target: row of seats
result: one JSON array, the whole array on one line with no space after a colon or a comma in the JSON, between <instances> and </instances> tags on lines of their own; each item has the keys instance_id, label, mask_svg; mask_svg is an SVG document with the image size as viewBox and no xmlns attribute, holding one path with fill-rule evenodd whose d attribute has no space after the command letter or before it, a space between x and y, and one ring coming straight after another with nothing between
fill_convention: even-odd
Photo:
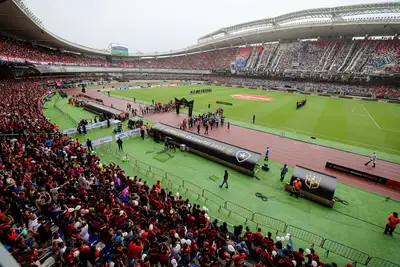
<instances>
[{"instance_id":1,"label":"row of seats","mask_svg":"<svg viewBox=\"0 0 400 267\"><path fill-rule=\"evenodd\" d=\"M357 85L333 83L326 83L306 81L280 80L271 80L256 78L234 77L226 76L198 75L170 74L151 74L147 73L145 74L132 74L128 77L133 80L191 80L233 85L252 86L261 86L270 88L277 87L284 89L290 88L313 92L330 93L345 95L364 96L383 98L400 98L400 88L374 85Z\"/></svg>"},{"instance_id":2,"label":"row of seats","mask_svg":"<svg viewBox=\"0 0 400 267\"><path fill-rule=\"evenodd\" d=\"M236 48L231 48L194 54L170 57L150 58L145 58L129 60L114 60L110 63L104 59L88 57L37 46L33 46L27 42L19 41L6 37L0 37L0 57L18 58L36 63L57 64L70 65L116 67L176 68L191 69L231 69L237 72L254 72L300 70L317 72L319 71L357 73L368 73L380 71L396 72L400 70L399 58L400 52L400 40L344 40L322 41L311 41L284 43L271 43L256 47Z\"/></svg>"}]
</instances>

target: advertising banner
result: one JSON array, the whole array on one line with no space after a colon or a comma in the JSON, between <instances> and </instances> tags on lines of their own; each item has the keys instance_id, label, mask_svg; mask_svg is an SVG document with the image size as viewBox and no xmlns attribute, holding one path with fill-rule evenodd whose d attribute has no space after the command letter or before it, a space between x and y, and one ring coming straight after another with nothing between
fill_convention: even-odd
<instances>
[{"instance_id":1,"label":"advertising banner","mask_svg":"<svg viewBox=\"0 0 400 267\"><path fill-rule=\"evenodd\" d=\"M382 184L386 184L387 183L387 179L383 177L382 177L369 173L346 166L339 164L331 162L327 162L325 166L327 168L334 169L334 170L349 174L372 181Z\"/></svg>"},{"instance_id":2,"label":"advertising banner","mask_svg":"<svg viewBox=\"0 0 400 267\"><path fill-rule=\"evenodd\" d=\"M92 141L92 146L96 146L107 143L112 142L113 140L112 136L107 136L109 137L106 137L95 140ZM86 148L87 147L86 143L85 143L81 145Z\"/></svg>"},{"instance_id":3,"label":"advertising banner","mask_svg":"<svg viewBox=\"0 0 400 267\"><path fill-rule=\"evenodd\" d=\"M108 143L113 141L113 140L112 136L107 136L109 137L106 137L98 139L100 145L101 144Z\"/></svg>"},{"instance_id":4,"label":"advertising banner","mask_svg":"<svg viewBox=\"0 0 400 267\"><path fill-rule=\"evenodd\" d=\"M261 156L260 153L251 151L219 141L179 129L162 123L159 123L151 128L159 132L163 137L167 136L172 138L172 140L180 144L184 144L188 147L195 150L231 164L245 169L251 172L254 172L255 167Z\"/></svg>"},{"instance_id":5,"label":"advertising banner","mask_svg":"<svg viewBox=\"0 0 400 267\"><path fill-rule=\"evenodd\" d=\"M292 182L299 177L302 183L301 190L305 191L309 193L330 201L333 200L334 195L336 188L336 177L332 176L322 173L309 169L300 166L296 166L294 171L292 175Z\"/></svg>"},{"instance_id":6,"label":"advertising banner","mask_svg":"<svg viewBox=\"0 0 400 267\"><path fill-rule=\"evenodd\" d=\"M107 121L101 121L103 122L99 122L92 124L90 124L86 125L86 130L94 129L102 127L107 125ZM69 134L78 133L77 128L72 128L64 130L63 130L62 134ZM112 120L111 122L110 120L110 125L116 124L121 122L118 120Z\"/></svg>"},{"instance_id":7,"label":"advertising banner","mask_svg":"<svg viewBox=\"0 0 400 267\"><path fill-rule=\"evenodd\" d=\"M77 128L69 128L71 129L63 130L63 134L70 134L77 133L77 131L78 133Z\"/></svg>"},{"instance_id":8,"label":"advertising banner","mask_svg":"<svg viewBox=\"0 0 400 267\"><path fill-rule=\"evenodd\" d=\"M121 133L115 135L115 140L117 140L119 138L124 139L122 138L130 137L136 135L138 135L140 133L140 129L139 128L125 132Z\"/></svg>"}]
</instances>

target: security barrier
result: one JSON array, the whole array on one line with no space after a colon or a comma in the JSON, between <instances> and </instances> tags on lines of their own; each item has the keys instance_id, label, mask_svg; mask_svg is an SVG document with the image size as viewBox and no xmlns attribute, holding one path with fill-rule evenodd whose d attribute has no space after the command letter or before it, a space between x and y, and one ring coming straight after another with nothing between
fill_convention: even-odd
<instances>
[{"instance_id":1,"label":"security barrier","mask_svg":"<svg viewBox=\"0 0 400 267\"><path fill-rule=\"evenodd\" d=\"M72 123L77 125L78 121L77 121L73 118L67 113L66 113L61 109L59 108L57 104L59 103L60 99L60 97L58 93L56 95L56 100L54 102L54 108L55 108L66 118Z\"/></svg>"},{"instance_id":2,"label":"security barrier","mask_svg":"<svg viewBox=\"0 0 400 267\"><path fill-rule=\"evenodd\" d=\"M297 238L310 243L312 248L316 245L317 246L322 247L324 240L325 239L321 236L316 234L302 229L291 225L287 225L286 230L289 233L293 236Z\"/></svg>"},{"instance_id":3,"label":"security barrier","mask_svg":"<svg viewBox=\"0 0 400 267\"><path fill-rule=\"evenodd\" d=\"M188 198L193 199L193 196L197 196L197 200L203 198L205 204L212 203L218 206L218 213L221 209L225 209L228 213L228 217L232 214L236 214L244 219L243 224L254 223L258 227L262 226L276 231L277 237L279 232L284 233L289 233L294 237L310 243L310 247L319 247L326 250L326 258L331 253L335 254L352 261L355 267L358 263L370 267L400 267L400 265L381 258L369 256L368 254L359 250L329 239L325 239L321 236L316 234L292 225L287 225L284 221L259 213L254 213L250 210L233 202L227 201L216 194L178 176L142 162L127 154L123 156L116 150L112 148L110 143L98 146L98 149L104 149L106 152L114 154L117 158L128 158L127 163L139 172L150 178L161 181L165 187L173 191L180 192ZM234 226L228 223L229 230L233 231ZM221 220L211 215L210 218Z\"/></svg>"},{"instance_id":4,"label":"security barrier","mask_svg":"<svg viewBox=\"0 0 400 267\"><path fill-rule=\"evenodd\" d=\"M228 217L229 216L233 213L242 217L245 218L245 224L247 224L248 220L251 220L253 213L253 212L248 209L236 204L229 201L225 201L225 207L228 211L229 213Z\"/></svg>"},{"instance_id":5,"label":"security barrier","mask_svg":"<svg viewBox=\"0 0 400 267\"><path fill-rule=\"evenodd\" d=\"M372 257L369 261L367 265L369 267L400 267L400 265L392 262L390 262L386 260L385 259Z\"/></svg>"},{"instance_id":6,"label":"security barrier","mask_svg":"<svg viewBox=\"0 0 400 267\"><path fill-rule=\"evenodd\" d=\"M330 252L331 252L353 261L356 263L354 264L360 263L366 265L370 259L369 255L361 251L345 245L332 240L326 239L323 244L322 248L324 248L327 252L326 251L327 258Z\"/></svg>"},{"instance_id":7,"label":"security barrier","mask_svg":"<svg viewBox=\"0 0 400 267\"><path fill-rule=\"evenodd\" d=\"M206 202L210 201L218 205L219 207L218 211L220 211L222 207L225 207L225 200L217 195L208 190L204 189L203 190L202 195L205 199L205 203L208 203Z\"/></svg>"},{"instance_id":8,"label":"security barrier","mask_svg":"<svg viewBox=\"0 0 400 267\"><path fill-rule=\"evenodd\" d=\"M280 232L286 232L286 223L282 221L269 216L264 215L259 213L254 213L253 216L252 221L256 223L267 227L277 231L277 233Z\"/></svg>"}]
</instances>

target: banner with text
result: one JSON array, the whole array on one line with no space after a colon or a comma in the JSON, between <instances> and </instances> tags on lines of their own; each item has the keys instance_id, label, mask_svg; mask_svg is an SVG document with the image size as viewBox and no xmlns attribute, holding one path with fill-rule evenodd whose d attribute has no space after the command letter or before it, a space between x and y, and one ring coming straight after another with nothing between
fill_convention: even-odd
<instances>
[{"instance_id":1,"label":"banner with text","mask_svg":"<svg viewBox=\"0 0 400 267\"><path fill-rule=\"evenodd\" d=\"M122 138L130 137L136 135L138 135L140 133L140 129L139 128L125 132L121 133L115 135L115 140L117 140L119 138L124 139Z\"/></svg>"},{"instance_id":2,"label":"banner with text","mask_svg":"<svg viewBox=\"0 0 400 267\"><path fill-rule=\"evenodd\" d=\"M107 125L107 121L101 121L103 122L99 122L92 124L90 124L86 125L86 130L94 129L102 127ZM62 134L69 134L78 133L77 128L72 128L64 130L63 130ZM121 122L122 121L116 120L111 120L110 123L110 125L117 124Z\"/></svg>"},{"instance_id":3,"label":"banner with text","mask_svg":"<svg viewBox=\"0 0 400 267\"><path fill-rule=\"evenodd\" d=\"M96 146L111 142L113 141L113 140L112 136L107 136L109 137L106 137L95 140L92 141L92 146ZM87 148L86 142L85 144L84 142L83 147Z\"/></svg>"}]
</instances>

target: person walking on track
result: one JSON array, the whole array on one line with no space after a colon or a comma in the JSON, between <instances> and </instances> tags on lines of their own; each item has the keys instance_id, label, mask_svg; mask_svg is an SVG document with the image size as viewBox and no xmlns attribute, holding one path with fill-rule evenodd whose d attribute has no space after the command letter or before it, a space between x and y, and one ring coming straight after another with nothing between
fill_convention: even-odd
<instances>
[{"instance_id":1,"label":"person walking on track","mask_svg":"<svg viewBox=\"0 0 400 267\"><path fill-rule=\"evenodd\" d=\"M204 134L208 134L208 131L209 127L207 122L205 125L205 130Z\"/></svg>"},{"instance_id":2,"label":"person walking on track","mask_svg":"<svg viewBox=\"0 0 400 267\"><path fill-rule=\"evenodd\" d=\"M373 167L375 168L377 157L376 152L374 152L373 151L372 156L369 161L365 163L365 167L366 166L371 162L373 163Z\"/></svg>"},{"instance_id":3,"label":"person walking on track","mask_svg":"<svg viewBox=\"0 0 400 267\"><path fill-rule=\"evenodd\" d=\"M281 169L280 168L281 174L281 176L280 181L283 182L285 176L288 171L287 163L286 165L285 163Z\"/></svg>"},{"instance_id":4,"label":"person walking on track","mask_svg":"<svg viewBox=\"0 0 400 267\"><path fill-rule=\"evenodd\" d=\"M400 223L400 218L398 217L398 213L394 212L388 216L388 221L387 221L385 229L384 234L388 234L392 236L394 231L399 223Z\"/></svg>"},{"instance_id":5,"label":"person walking on track","mask_svg":"<svg viewBox=\"0 0 400 267\"><path fill-rule=\"evenodd\" d=\"M200 122L197 126L197 134L200 134Z\"/></svg>"},{"instance_id":6,"label":"person walking on track","mask_svg":"<svg viewBox=\"0 0 400 267\"><path fill-rule=\"evenodd\" d=\"M264 160L268 161L269 157L270 149L268 146L265 153L265 157Z\"/></svg>"},{"instance_id":7,"label":"person walking on track","mask_svg":"<svg viewBox=\"0 0 400 267\"><path fill-rule=\"evenodd\" d=\"M225 171L222 184L218 187L222 188L224 184L226 185L226 189L228 189L228 173L226 169Z\"/></svg>"}]
</instances>

